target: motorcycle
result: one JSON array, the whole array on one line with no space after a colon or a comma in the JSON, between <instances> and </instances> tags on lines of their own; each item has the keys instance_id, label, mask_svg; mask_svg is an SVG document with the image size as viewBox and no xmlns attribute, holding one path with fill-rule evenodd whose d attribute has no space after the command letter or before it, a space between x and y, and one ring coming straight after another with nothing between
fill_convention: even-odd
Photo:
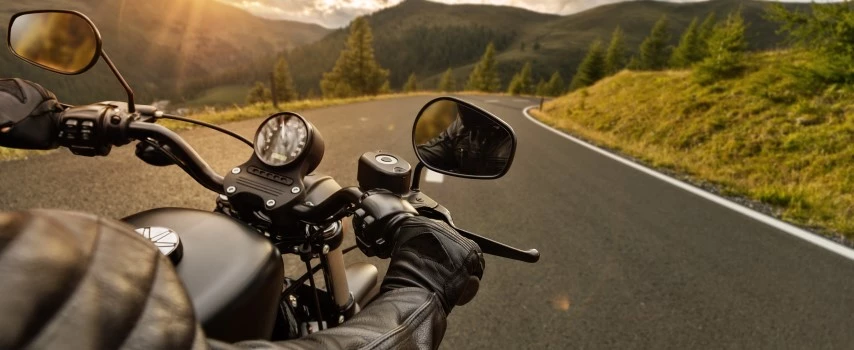
<instances>
[{"instance_id":1,"label":"motorcycle","mask_svg":"<svg viewBox=\"0 0 854 350\"><path fill-rule=\"evenodd\" d=\"M451 97L441 97L428 102L416 116L412 133L418 163L413 167L401 157L386 151L366 152L359 158L357 178L359 186L342 188L332 177L313 173L324 155L324 141L320 132L305 117L293 112L275 113L264 120L258 128L253 142L218 126L163 112L152 106L134 104L133 91L103 49L100 33L92 21L80 12L61 10L40 10L17 13L11 18L7 43L14 55L40 68L67 75L84 73L102 58L127 92L127 102L108 101L81 106L63 105L55 121L15 127L46 128L51 147L65 147L78 156L107 156L112 148L137 141L135 156L153 166L178 166L201 185L218 195L213 212L184 208L156 208L122 218L171 260L191 299L197 318L208 336L225 341L293 339L341 324L354 315L373 298L378 280L378 269L369 263L344 264L343 255L358 247L368 256L375 256L391 243L391 237L369 233L364 228L383 217L377 214L387 210L376 197L399 196L421 215L443 221L479 245L484 253L531 263L539 260L538 250L520 250L456 227L449 210L419 190L420 177L425 168L441 174L474 179L496 179L507 173L516 150L516 137L509 125L493 115L465 101ZM166 119L179 120L210 128L242 141L253 149L251 156L224 176L217 174L181 136L156 122ZM459 150L427 149L451 127L478 125L481 162L471 161L479 156L460 157ZM284 276L283 254L297 254L305 265L306 273L297 279ZM357 246L343 248L343 218L352 217ZM500 157L483 147L489 144L502 151ZM325 287L316 285L315 274L320 273Z\"/></svg>"}]
</instances>

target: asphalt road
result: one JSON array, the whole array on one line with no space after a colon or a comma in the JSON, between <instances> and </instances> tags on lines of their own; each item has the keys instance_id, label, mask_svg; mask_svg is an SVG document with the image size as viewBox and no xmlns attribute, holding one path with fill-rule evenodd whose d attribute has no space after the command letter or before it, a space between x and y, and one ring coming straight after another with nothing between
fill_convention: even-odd
<instances>
[{"instance_id":1,"label":"asphalt road","mask_svg":"<svg viewBox=\"0 0 854 350\"><path fill-rule=\"evenodd\" d=\"M506 177L495 181L477 181L448 178L442 183L426 183L423 190L449 208L460 226L518 247L540 249L542 261L531 265L488 256L486 274L479 296L470 304L453 310L442 348L680 348L854 348L854 263L574 144L525 119L520 110L534 101L505 97L475 96L466 98L503 118L517 131L519 144L513 168ZM24 161L0 163L0 210L41 207L77 209L117 217L158 206L180 206L211 209L215 198L176 168L152 168L133 157L132 147L124 147L106 158L92 159L72 156L65 151ZM415 160L409 141L412 119L428 97L406 97L303 112L322 131L328 148L319 172L333 175L343 185L355 185L357 157L365 151L385 149ZM182 134L221 173L244 161L252 150L212 131L197 128ZM251 137L261 119L228 124L227 128ZM354 252L347 260L365 259Z\"/></svg>"}]
</instances>

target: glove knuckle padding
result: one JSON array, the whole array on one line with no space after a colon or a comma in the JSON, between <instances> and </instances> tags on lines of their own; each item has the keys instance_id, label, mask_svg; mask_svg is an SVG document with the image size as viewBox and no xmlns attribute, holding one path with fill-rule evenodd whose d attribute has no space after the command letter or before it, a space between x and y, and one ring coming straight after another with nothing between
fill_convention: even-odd
<instances>
[{"instance_id":1,"label":"glove knuckle padding","mask_svg":"<svg viewBox=\"0 0 854 350\"><path fill-rule=\"evenodd\" d=\"M0 146L28 149L49 149L54 147L56 132L56 127L53 114L60 111L61 107L54 94L37 84L21 79L2 79L0 83L0 128L12 127L6 132L0 133Z\"/></svg>"},{"instance_id":2,"label":"glove knuckle padding","mask_svg":"<svg viewBox=\"0 0 854 350\"><path fill-rule=\"evenodd\" d=\"M465 304L473 298L476 293L483 274L484 263L481 251L475 243L462 237L446 224L419 217L411 217L402 223L396 237L396 242L391 264L383 284L385 290L415 285L434 292L438 295L446 312L450 312L453 306Z\"/></svg>"}]
</instances>

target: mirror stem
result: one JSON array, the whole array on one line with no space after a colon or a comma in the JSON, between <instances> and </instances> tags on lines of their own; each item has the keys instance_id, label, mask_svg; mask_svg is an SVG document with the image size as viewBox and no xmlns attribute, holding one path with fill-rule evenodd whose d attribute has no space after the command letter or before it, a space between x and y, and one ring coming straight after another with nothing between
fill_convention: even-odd
<instances>
[{"instance_id":1,"label":"mirror stem","mask_svg":"<svg viewBox=\"0 0 854 350\"><path fill-rule=\"evenodd\" d=\"M131 88L127 82L119 72L104 50L102 49L100 54L113 73L121 83L127 94L128 100L128 113L134 113L135 111L134 94Z\"/></svg>"},{"instance_id":2,"label":"mirror stem","mask_svg":"<svg viewBox=\"0 0 854 350\"><path fill-rule=\"evenodd\" d=\"M411 187L411 191L417 192L420 191L420 182L422 170L424 169L424 165L423 163L419 161L413 170L413 178Z\"/></svg>"}]
</instances>

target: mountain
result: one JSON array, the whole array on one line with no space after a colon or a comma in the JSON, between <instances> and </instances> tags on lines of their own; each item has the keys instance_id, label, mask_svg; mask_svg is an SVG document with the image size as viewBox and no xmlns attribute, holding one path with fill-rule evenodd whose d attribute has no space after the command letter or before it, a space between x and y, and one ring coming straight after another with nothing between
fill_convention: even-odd
<instances>
[{"instance_id":1,"label":"mountain","mask_svg":"<svg viewBox=\"0 0 854 350\"><path fill-rule=\"evenodd\" d=\"M8 1L0 9L0 31L5 36L8 30L8 18L15 12L36 9L68 9L77 10L89 16L98 27L103 39L103 47L133 88L142 103L158 98L179 99L224 79L252 68L256 63L277 52L321 39L330 31L317 25L286 21L269 20L256 17L240 9L212 0L86 0L70 1L48 0ZM90 71L78 76L63 76L38 69L16 58L7 50L0 50L0 77L21 77L39 82L55 92L63 102L76 103L123 98L123 92L106 65L101 61Z\"/></svg>"},{"instance_id":2,"label":"mountain","mask_svg":"<svg viewBox=\"0 0 854 350\"><path fill-rule=\"evenodd\" d=\"M458 84L463 84L487 43L494 42L499 52L498 58L502 82L506 85L512 76L527 61L533 62L534 79L548 78L555 69L561 72L565 80L569 81L591 42L596 39L607 41L615 27L620 26L625 30L627 46L635 52L654 24L664 14L670 19L673 45L677 43L682 32L695 16L702 21L710 12L715 12L719 20L740 7L749 26L748 37L752 49L757 50L778 47L782 39L775 33L777 26L762 18L768 2L741 0L714 0L706 2L676 3L653 1L632 1L607 5L571 15L561 16L538 13L514 7L482 5L448 5L420 0L408 0L368 16L374 34L376 54L381 65L391 70L390 82L393 88L400 88L411 73L419 75L421 86L432 87L437 86L438 76L448 68L453 68ZM346 40L346 29L338 29L318 42L294 49L288 55L297 85L304 92L311 90L317 91L319 78L332 67ZM807 4L787 4L792 7L809 8Z\"/></svg>"}]
</instances>

